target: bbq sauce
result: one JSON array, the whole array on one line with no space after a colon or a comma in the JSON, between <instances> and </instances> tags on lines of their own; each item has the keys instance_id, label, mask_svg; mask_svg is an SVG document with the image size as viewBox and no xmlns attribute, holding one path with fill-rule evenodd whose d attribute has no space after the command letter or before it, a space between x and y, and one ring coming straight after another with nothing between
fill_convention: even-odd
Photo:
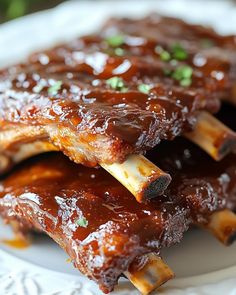
<instances>
[{"instance_id":1,"label":"bbq sauce","mask_svg":"<svg viewBox=\"0 0 236 295\"><path fill-rule=\"evenodd\" d=\"M4 243L3 244L12 248L18 249L21 250L27 249L31 244L29 240L17 237L13 238L15 239L8 239L0 240L0 243Z\"/></svg>"},{"instance_id":2,"label":"bbq sauce","mask_svg":"<svg viewBox=\"0 0 236 295\"><path fill-rule=\"evenodd\" d=\"M171 173L173 180L171 184L164 195L152 200L146 204L139 204L127 190L111 176L102 169L94 169L75 164L59 153L41 155L27 161L16 168L15 172L10 175L1 183L0 202L1 215L7 220L15 219L27 226L47 233L66 250L76 266L84 273L97 282L105 292L111 291L118 277L135 258L151 252L159 253L162 247L170 246L181 240L183 234L192 223L203 225L208 222L210 215L214 212L225 208L236 209L236 180L235 155L230 155L220 162L216 162L198 148L183 139L177 139L173 142L159 144L157 158L155 149L147 156L154 162ZM112 277L105 281L104 274L108 271L112 273Z\"/></svg>"},{"instance_id":3,"label":"bbq sauce","mask_svg":"<svg viewBox=\"0 0 236 295\"><path fill-rule=\"evenodd\" d=\"M107 151L102 155L91 150L90 155L86 158L83 152L79 155L80 161L92 166L96 165L100 161L115 162L123 161L126 155L130 153L139 153L151 148L164 139L172 139L182 133L190 130L195 125L196 111L204 109L214 113L219 109L220 103L219 99L227 96L235 75L234 53L235 43L234 37L223 37L206 28L188 25L180 21L152 16L142 20L113 20L98 33L94 35L82 37L69 44L64 45L32 55L25 64L14 66L2 72L0 86L0 125L2 129L9 124L20 123L24 124L46 126L50 124L56 124L58 129L66 128L78 135L81 142L90 143L85 150L94 149L102 140L104 144L103 149ZM213 45L209 48L202 48L201 41L207 38ZM169 21L175 26L174 32L169 30L167 25ZM67 137L62 139L66 151L69 152L65 142L71 141ZM163 52L170 55L170 60L164 60ZM110 159L106 158L104 154L111 154ZM121 49L122 54L117 54L117 49ZM121 37L117 44L117 35Z\"/></svg>"},{"instance_id":4,"label":"bbq sauce","mask_svg":"<svg viewBox=\"0 0 236 295\"><path fill-rule=\"evenodd\" d=\"M177 25L175 33L166 34L167 30L164 18L160 31L154 34L159 19L151 18L139 22L124 20L112 23L96 36L83 37L68 45L59 46L54 49L32 55L26 64L12 67L2 72L0 103L1 129L6 128L6 123L15 124L48 125L53 122L58 128L65 127L75 132L85 133L83 140L91 143L91 149L96 146L97 134L107 136L117 144L117 155L121 146L127 153L139 152L154 146L162 139L171 139L194 126L195 112L204 108L214 113L219 107L219 99L223 97L230 87L234 64L231 59L222 59L221 52L228 53L235 47L234 37L219 37L214 32L198 27L191 27L192 35L186 33L186 50L188 56L176 65L188 64L192 70L190 85L180 85L181 80L176 79L172 76L177 69L173 63L163 61L155 46L159 45L170 54L173 42L181 41L183 27L187 30L188 26L173 20L173 24ZM17 218L19 222L47 233L67 251L78 268L89 277L97 281L101 288L107 292L112 290L119 276L136 257L153 251L159 253L162 247L171 245L179 241L191 223L203 224L207 222L211 212L225 208L235 208L236 175L235 170L235 155L231 155L219 163L216 163L196 147L181 139L170 143L163 142L156 150L152 150L147 156L160 167L173 175L173 182L164 195L145 204L138 204L126 189L102 169L93 169L74 164L60 154L42 155L26 162L1 183L0 202L1 213L6 220ZM123 56L117 56L117 50L107 42L109 27L114 27L125 36L122 48ZM206 37L214 43L213 49L200 49L199 41ZM142 28L139 38L133 29L136 25ZM63 139L69 142L69 137ZM152 85L150 89L145 85Z\"/></svg>"}]
</instances>

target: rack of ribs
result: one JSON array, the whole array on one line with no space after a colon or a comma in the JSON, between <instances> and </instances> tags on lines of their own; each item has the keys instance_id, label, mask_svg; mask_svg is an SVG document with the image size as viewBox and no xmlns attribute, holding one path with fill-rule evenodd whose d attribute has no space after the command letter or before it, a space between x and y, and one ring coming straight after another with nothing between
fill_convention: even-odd
<instances>
[{"instance_id":1,"label":"rack of ribs","mask_svg":"<svg viewBox=\"0 0 236 295\"><path fill-rule=\"evenodd\" d=\"M186 24L179 20L150 16L141 20L111 20L104 28L94 35L82 37L73 42L31 55L25 63L1 71L0 78L0 122L1 170L5 171L15 163L34 154L47 151L58 150L62 151L74 161L92 167L100 165L126 186L139 202L144 202L164 192L171 180L170 175L148 161L142 154L159 144L161 140L171 140L180 135L184 135L207 151L217 161L235 149L236 135L209 114L219 111L221 100L230 97L235 79L235 37L223 37L206 28ZM205 37L212 43L210 48L200 47ZM167 23L176 23L176 33L168 30ZM212 129L220 131L212 134ZM145 171L141 172L140 165Z\"/></svg>"},{"instance_id":2,"label":"rack of ribs","mask_svg":"<svg viewBox=\"0 0 236 295\"><path fill-rule=\"evenodd\" d=\"M132 200L130 193L121 184L102 169L95 169L75 164L62 155L57 153L41 155L18 166L15 171L2 180L0 196L0 212L5 221L14 224L15 230L25 233L33 229L47 233L52 238L69 254L75 266L84 274L98 283L101 289L105 292L111 291L121 275L125 274L129 277L141 270L147 262L147 255L161 255L161 249L172 245L180 241L185 231L193 224L203 227L211 231L220 240L226 244L232 243L236 237L236 216L231 210L236 209L236 157L233 153L217 163L197 147L183 139L179 138L170 143L164 141L158 148L158 152L161 156L157 158L155 148L147 155L152 161L173 175L173 180L163 196L154 199L145 204L141 204ZM168 279L173 276L171 271L167 271ZM167 280L165 275L162 282Z\"/></svg>"},{"instance_id":3,"label":"rack of ribs","mask_svg":"<svg viewBox=\"0 0 236 295\"><path fill-rule=\"evenodd\" d=\"M104 293L111 292L121 276L127 277L143 294L147 294L173 277L174 273L161 258L162 249L178 243L190 226L195 225L208 230L227 246L236 239L236 193L236 141L235 108L221 105L223 100L235 105L236 57L236 36L220 36L211 29L188 24L180 20L154 15L139 20L123 19L111 19L96 34L81 37L68 44L59 45L54 48L33 54L23 63L4 69L0 72L0 173L4 174L0 182L0 213L6 223L10 223L16 232L25 235L33 231L45 232L67 252L76 268L99 285Z\"/></svg>"}]
</instances>

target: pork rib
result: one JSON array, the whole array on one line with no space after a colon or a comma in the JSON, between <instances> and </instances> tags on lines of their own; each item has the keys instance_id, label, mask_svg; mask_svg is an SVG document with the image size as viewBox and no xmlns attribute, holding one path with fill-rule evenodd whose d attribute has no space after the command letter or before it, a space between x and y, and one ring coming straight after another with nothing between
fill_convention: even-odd
<instances>
[{"instance_id":1,"label":"pork rib","mask_svg":"<svg viewBox=\"0 0 236 295\"><path fill-rule=\"evenodd\" d=\"M232 83L235 79L235 62L231 56L235 56L234 37L222 37L206 29L188 25L176 20L150 16L141 20L122 20L111 21L105 28L95 35L82 37L68 44L32 55L25 64L18 65L2 71L0 83L0 128L10 137L10 133L18 132L18 128L35 127L35 141L40 136L50 141L77 163L82 163L89 166L95 166L99 163L109 164L124 161L129 154L142 153L158 144L163 139L171 139L193 128L198 110L207 110L213 113L219 109L220 100L230 94ZM22 142L29 141L27 129L23 130L21 140L11 142L9 149L14 148ZM206 36L212 41L212 48L206 50L199 45ZM167 28L167 22L179 26L175 37ZM122 35L119 45L113 43L118 34ZM172 49L177 41L181 43L182 48ZM192 31L192 36L184 34L185 30ZM164 59L163 51L168 55L168 60ZM223 54L213 53L219 51Z\"/></svg>"},{"instance_id":2,"label":"pork rib","mask_svg":"<svg viewBox=\"0 0 236 295\"><path fill-rule=\"evenodd\" d=\"M219 211L227 209L231 210L236 208L236 178L235 155L231 155L220 162L216 163L196 147L183 140L179 139L170 144L165 143L160 144L159 151L163 155L157 163L172 173L173 181L164 195L145 204L133 202L129 192L114 179L102 169L93 169L74 164L60 154L46 154L30 160L17 168L15 172L1 182L0 203L1 216L8 222L18 221L20 231L34 228L51 236L70 256L75 266L84 274L98 283L101 289L105 292L111 291L120 275L134 265L138 268L142 260L143 255L150 253L160 254L162 247L167 247L179 242L191 223L206 227L212 221L211 216ZM228 241L232 243L236 229L234 223ZM171 156L166 156L166 152L171 149ZM150 155L151 159L155 161L155 156Z\"/></svg>"}]
</instances>

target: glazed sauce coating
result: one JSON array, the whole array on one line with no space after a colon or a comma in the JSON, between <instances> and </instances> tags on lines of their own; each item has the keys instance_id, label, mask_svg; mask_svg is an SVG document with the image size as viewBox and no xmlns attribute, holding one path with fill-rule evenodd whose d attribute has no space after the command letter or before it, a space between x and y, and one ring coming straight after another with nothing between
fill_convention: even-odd
<instances>
[{"instance_id":1,"label":"glazed sauce coating","mask_svg":"<svg viewBox=\"0 0 236 295\"><path fill-rule=\"evenodd\" d=\"M78 144L83 152L73 159L92 167L99 162L122 162L129 153L142 153L158 144L163 139L172 139L194 127L197 111L204 109L214 113L219 109L220 99L226 97L236 76L234 54L235 43L233 37L222 37L211 31L202 27L188 25L178 20L151 16L144 19L136 21L123 19L110 21L106 27L95 35L82 37L69 44L56 47L52 49L32 55L25 64L14 66L2 72L0 84L0 128L14 128L14 124L20 123L29 125L54 126L59 130L66 128L70 131L69 137L80 138L73 141L76 150ZM206 37L212 42L209 49L202 48L201 41ZM60 137L61 149L69 149L65 141ZM118 34L122 36L121 44L113 43ZM174 32L166 27L168 22L176 28ZM95 148L102 145L104 152L99 154ZM90 153L86 160L85 153ZM181 46L176 48L177 41ZM168 60L162 55L167 54Z\"/></svg>"},{"instance_id":2,"label":"glazed sauce coating","mask_svg":"<svg viewBox=\"0 0 236 295\"><path fill-rule=\"evenodd\" d=\"M76 267L90 278L96 281L104 292L111 291L120 276L138 256L151 252L159 253L161 246L168 246L181 240L183 232L188 228L188 222L184 223L184 219L188 210L181 208L176 204L169 202L165 196L154 203L142 205L134 201L131 194L119 183L102 169L94 169L74 164L60 154L45 154L29 161L21 166L1 183L3 189L0 194L0 202L1 214L7 221L16 220L39 230L47 233L67 251Z\"/></svg>"},{"instance_id":3,"label":"glazed sauce coating","mask_svg":"<svg viewBox=\"0 0 236 295\"><path fill-rule=\"evenodd\" d=\"M60 154L52 154L42 155L30 160L19 166L15 171L1 182L0 202L1 214L8 221L17 220L26 227L34 227L39 230L47 233L67 251L76 266L86 275L96 281L104 292L111 291L118 278L136 258L151 252L159 253L162 247L169 246L180 241L184 233L192 223L202 225L207 223L211 214L216 211L227 208L236 209L236 176L235 155L230 155L220 162L215 162L197 147L182 139L177 139L171 143L162 143L158 148L149 153L148 157L160 167L170 172L173 176L173 181L164 195L145 204L140 204L134 201L131 194L119 183L102 169L93 169L74 164Z\"/></svg>"}]
</instances>

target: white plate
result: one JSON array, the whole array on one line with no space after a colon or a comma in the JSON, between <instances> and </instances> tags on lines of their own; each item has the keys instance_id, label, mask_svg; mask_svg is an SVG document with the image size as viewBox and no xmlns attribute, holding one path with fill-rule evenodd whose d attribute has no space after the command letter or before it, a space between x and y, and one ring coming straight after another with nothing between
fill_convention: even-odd
<instances>
[{"instance_id":1,"label":"white plate","mask_svg":"<svg viewBox=\"0 0 236 295\"><path fill-rule=\"evenodd\" d=\"M149 12L157 11L167 14L182 17L190 21L213 25L216 29L223 33L236 33L236 6L226 1L191 1L173 0L164 1L126 2L119 1L113 2L94 2L90 3L73 1L62 5L52 10L39 13L0 26L0 65L4 66L22 59L31 52L94 30L107 18L112 15L141 16ZM25 250L15 250L0 244L0 295L97 295L101 294L96 285L82 276L66 261L67 256L57 245L48 238L37 235L32 246ZM194 229L186 234L184 240L178 245L164 251L164 257L176 274L177 278L163 287L160 293L167 295L236 295L236 245L229 248L224 247L217 242L208 233ZM127 282L122 279L114 295L134 295L139 293ZM0 224L0 240L8 237L12 234L9 228Z\"/></svg>"}]
</instances>

